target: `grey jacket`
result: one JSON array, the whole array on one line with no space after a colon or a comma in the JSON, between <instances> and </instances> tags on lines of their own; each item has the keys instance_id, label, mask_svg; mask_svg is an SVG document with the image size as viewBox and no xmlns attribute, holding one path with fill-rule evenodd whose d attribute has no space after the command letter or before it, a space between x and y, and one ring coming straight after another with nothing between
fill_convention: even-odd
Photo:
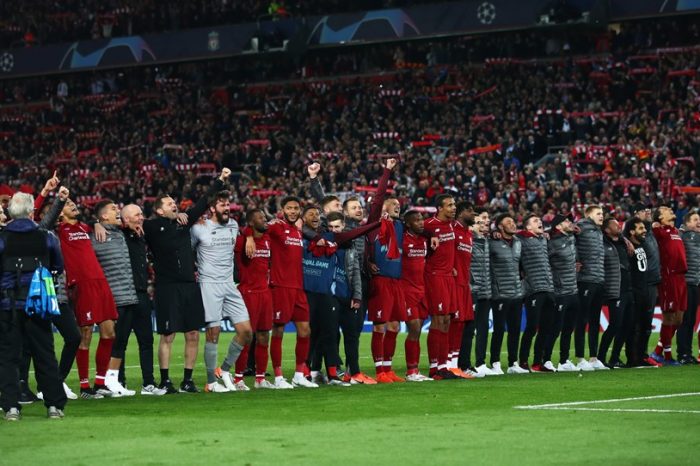
<instances>
[{"instance_id":1,"label":"grey jacket","mask_svg":"<svg viewBox=\"0 0 700 466\"><path fill-rule=\"evenodd\" d=\"M134 284L128 248L124 234L118 226L112 225L102 225L107 231L107 240L103 243L96 241L94 233L91 234L92 244L97 258L102 268L113 295L116 305L119 307L138 304L138 301Z\"/></svg>"},{"instance_id":2,"label":"grey jacket","mask_svg":"<svg viewBox=\"0 0 700 466\"><path fill-rule=\"evenodd\" d=\"M577 277L577 281L582 283L601 284L605 283L603 240L603 234L601 229L590 219L584 219L578 222L578 226L580 230L576 237L577 261L581 263L581 269L578 273Z\"/></svg>"},{"instance_id":3,"label":"grey jacket","mask_svg":"<svg viewBox=\"0 0 700 466\"><path fill-rule=\"evenodd\" d=\"M527 296L541 292L554 292L554 288L552 272L548 258L548 241L546 237L542 236L538 237L525 232L518 235L522 245L522 255L521 262L525 275L523 287L524 295Z\"/></svg>"},{"instance_id":4,"label":"grey jacket","mask_svg":"<svg viewBox=\"0 0 700 466\"><path fill-rule=\"evenodd\" d=\"M700 233L684 230L682 233L682 237L686 252L686 255L688 270L686 274L686 281L688 285L696 286L700 285Z\"/></svg>"},{"instance_id":5,"label":"grey jacket","mask_svg":"<svg viewBox=\"0 0 700 466\"><path fill-rule=\"evenodd\" d=\"M568 235L553 231L552 235L548 243L548 252L549 260L553 277L554 291L556 296L568 296L577 294L578 292L576 269L576 250L575 239L573 235Z\"/></svg>"},{"instance_id":6,"label":"grey jacket","mask_svg":"<svg viewBox=\"0 0 700 466\"><path fill-rule=\"evenodd\" d=\"M621 276L620 259L615 245L605 237L604 242L604 295L606 299L613 300L619 299L620 295Z\"/></svg>"},{"instance_id":7,"label":"grey jacket","mask_svg":"<svg viewBox=\"0 0 700 466\"><path fill-rule=\"evenodd\" d=\"M645 251L647 259L647 269L648 285L656 285L661 282L659 246L655 237L652 233L652 227L651 223L645 222L647 233L644 243L642 245Z\"/></svg>"},{"instance_id":8,"label":"grey jacket","mask_svg":"<svg viewBox=\"0 0 700 466\"><path fill-rule=\"evenodd\" d=\"M489 239L489 253L491 268L492 299L496 300L505 299L518 299L523 297L523 289L520 276L520 266L522 251L522 244L516 235L510 243L502 239Z\"/></svg>"},{"instance_id":9,"label":"grey jacket","mask_svg":"<svg viewBox=\"0 0 700 466\"><path fill-rule=\"evenodd\" d=\"M486 238L475 233L473 237L472 254L472 260L470 270L470 282L472 294L476 300L491 299L492 296L490 270L490 261L489 240Z\"/></svg>"},{"instance_id":10,"label":"grey jacket","mask_svg":"<svg viewBox=\"0 0 700 466\"><path fill-rule=\"evenodd\" d=\"M361 266L360 262L354 249L351 247L346 250L345 259L345 268L348 285L351 289L352 298L359 301L362 301L362 289Z\"/></svg>"}]
</instances>

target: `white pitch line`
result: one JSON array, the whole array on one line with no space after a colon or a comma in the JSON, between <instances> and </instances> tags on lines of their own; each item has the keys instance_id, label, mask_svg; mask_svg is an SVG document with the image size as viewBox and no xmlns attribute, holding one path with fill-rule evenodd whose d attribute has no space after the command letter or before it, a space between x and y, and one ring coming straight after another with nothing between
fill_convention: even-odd
<instances>
[{"instance_id":1,"label":"white pitch line","mask_svg":"<svg viewBox=\"0 0 700 466\"><path fill-rule=\"evenodd\" d=\"M547 409L566 409L570 407L592 404L599 404L632 401L660 399L673 398L678 397L699 396L700 392L691 392L687 393L683 393L637 397L598 400L582 401L558 403L535 405L526 405L514 406L514 409L528 410ZM589 408L588 410L593 410L593 408Z\"/></svg>"},{"instance_id":2,"label":"white pitch line","mask_svg":"<svg viewBox=\"0 0 700 466\"><path fill-rule=\"evenodd\" d=\"M700 410L681 410L659 409L639 409L607 408L594 408L582 407L562 406L557 407L531 408L527 409L550 410L564 410L587 411L610 412L620 412L643 413L672 413L695 414L700 414Z\"/></svg>"}]
</instances>

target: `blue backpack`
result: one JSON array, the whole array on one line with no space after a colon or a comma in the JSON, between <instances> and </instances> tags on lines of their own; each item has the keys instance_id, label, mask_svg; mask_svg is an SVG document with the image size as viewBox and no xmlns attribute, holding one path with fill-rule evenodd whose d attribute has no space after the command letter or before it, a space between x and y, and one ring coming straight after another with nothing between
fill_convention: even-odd
<instances>
[{"instance_id":1,"label":"blue backpack","mask_svg":"<svg viewBox=\"0 0 700 466\"><path fill-rule=\"evenodd\" d=\"M40 265L34 272L29 288L25 305L25 313L29 316L37 315L43 319L49 319L53 316L60 315L60 311L57 299L52 275L46 268Z\"/></svg>"}]
</instances>

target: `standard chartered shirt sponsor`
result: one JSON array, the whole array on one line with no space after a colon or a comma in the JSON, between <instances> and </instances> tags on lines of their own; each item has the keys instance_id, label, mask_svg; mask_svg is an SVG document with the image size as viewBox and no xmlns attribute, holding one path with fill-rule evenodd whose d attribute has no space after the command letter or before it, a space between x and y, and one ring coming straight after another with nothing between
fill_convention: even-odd
<instances>
[{"instance_id":1,"label":"standard chartered shirt sponsor","mask_svg":"<svg viewBox=\"0 0 700 466\"><path fill-rule=\"evenodd\" d=\"M192 244L197 253L197 263L200 282L219 283L229 282L233 281L234 265L234 255L233 250L239 228L236 220L229 220L228 224L222 225L211 220L206 220L204 224L195 224L191 230Z\"/></svg>"}]
</instances>

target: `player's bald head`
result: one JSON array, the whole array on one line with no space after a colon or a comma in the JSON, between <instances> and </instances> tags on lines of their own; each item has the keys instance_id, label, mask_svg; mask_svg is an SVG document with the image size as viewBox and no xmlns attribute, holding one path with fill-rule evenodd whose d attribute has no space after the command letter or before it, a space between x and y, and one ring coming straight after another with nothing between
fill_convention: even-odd
<instances>
[{"instance_id":1,"label":"player's bald head","mask_svg":"<svg viewBox=\"0 0 700 466\"><path fill-rule=\"evenodd\" d=\"M124 206L121 211L121 217L124 218L132 217L142 211L141 210L141 209L138 205L134 204L129 204L125 206Z\"/></svg>"}]
</instances>

